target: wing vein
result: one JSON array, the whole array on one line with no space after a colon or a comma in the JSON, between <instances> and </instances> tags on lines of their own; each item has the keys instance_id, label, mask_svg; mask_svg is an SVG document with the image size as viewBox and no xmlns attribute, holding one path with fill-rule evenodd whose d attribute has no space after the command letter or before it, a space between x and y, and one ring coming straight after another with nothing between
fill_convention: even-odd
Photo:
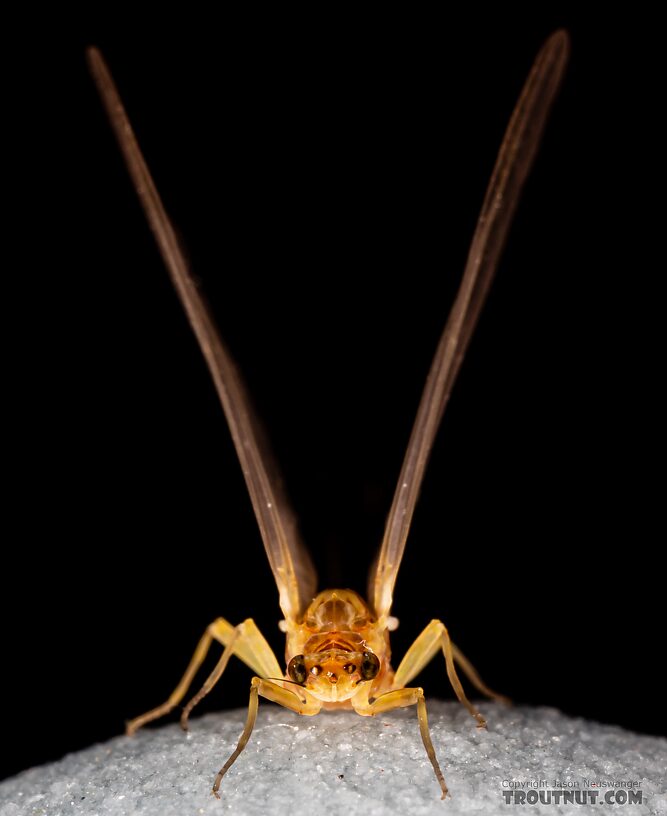
<instances>
[{"instance_id":1,"label":"wing vein","mask_svg":"<svg viewBox=\"0 0 667 816\"><path fill-rule=\"evenodd\" d=\"M388 615L391 608L393 591L424 473L434 439L462 361L490 287L523 185L532 165L546 120L562 78L569 50L569 37L563 30L553 33L539 52L510 119L487 190L470 248L460 288L438 345L421 400L387 521L380 551L369 581L369 597L379 618Z\"/></svg>"},{"instance_id":2,"label":"wing vein","mask_svg":"<svg viewBox=\"0 0 667 816\"><path fill-rule=\"evenodd\" d=\"M90 48L87 53L90 69L105 107L148 221L170 275L207 363L227 420L256 516L271 568L279 590L281 608L287 619L296 620L316 591L316 579L314 567L298 536L295 519L282 489L282 484L262 431L254 416L240 377L230 354L219 336L211 315L191 275L171 222L167 214L139 146L106 63L98 49Z\"/></svg>"}]
</instances>

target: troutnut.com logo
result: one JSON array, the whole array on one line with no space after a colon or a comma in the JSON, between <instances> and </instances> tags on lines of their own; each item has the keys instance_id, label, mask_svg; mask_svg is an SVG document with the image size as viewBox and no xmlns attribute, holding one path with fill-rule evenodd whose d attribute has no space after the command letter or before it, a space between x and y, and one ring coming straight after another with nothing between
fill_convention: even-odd
<instances>
[{"instance_id":1,"label":"troutnut.com logo","mask_svg":"<svg viewBox=\"0 0 667 816\"><path fill-rule=\"evenodd\" d=\"M515 805L551 804L555 805L570 804L576 805L593 804L626 805L641 804L643 800L643 793L640 780L613 780L605 779L559 780L531 779L527 780L507 779L502 782L502 796L504 804Z\"/></svg>"}]
</instances>

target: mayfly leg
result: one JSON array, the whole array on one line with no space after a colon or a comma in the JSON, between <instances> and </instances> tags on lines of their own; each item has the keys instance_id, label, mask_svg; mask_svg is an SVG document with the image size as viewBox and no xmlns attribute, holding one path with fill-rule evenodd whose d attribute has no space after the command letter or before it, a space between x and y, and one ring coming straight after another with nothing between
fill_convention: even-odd
<instances>
[{"instance_id":1,"label":"mayfly leg","mask_svg":"<svg viewBox=\"0 0 667 816\"><path fill-rule=\"evenodd\" d=\"M212 623L207 629L200 640L181 680L165 702L158 706L126 722L126 735L131 736L140 728L148 723L168 714L178 705L187 692L196 674L207 654L213 639L212 629L216 624Z\"/></svg>"},{"instance_id":2,"label":"mayfly leg","mask_svg":"<svg viewBox=\"0 0 667 816\"><path fill-rule=\"evenodd\" d=\"M181 680L165 703L129 721L126 726L126 733L131 736L142 726L167 714L179 704L187 692L196 674L207 654L213 640L220 642L226 648L214 672L210 675L204 687L185 709L181 721L183 728L187 723L187 716L191 710L213 686L219 679L230 657L233 653L256 673L262 676L280 676L282 672L274 653L252 619L247 619L236 628L222 617L211 623L202 637ZM218 672L214 682L208 685L216 671Z\"/></svg>"},{"instance_id":3,"label":"mayfly leg","mask_svg":"<svg viewBox=\"0 0 667 816\"><path fill-rule=\"evenodd\" d=\"M441 621L435 619L428 624L409 648L397 669L394 678L394 683L397 688L402 688L412 681L435 656L441 649L445 660L447 673L451 684L459 700L477 721L479 727L486 727L486 722L484 718L468 699L456 671L455 662L459 663L464 672L476 688L486 695L500 702L509 703L508 699L493 691L483 683L473 666L451 642L447 629Z\"/></svg>"},{"instance_id":4,"label":"mayfly leg","mask_svg":"<svg viewBox=\"0 0 667 816\"><path fill-rule=\"evenodd\" d=\"M458 664L473 686L481 693L487 697L505 705L512 705L511 699L505 695L496 692L484 683L476 669L455 644L451 642L452 652L455 664Z\"/></svg>"},{"instance_id":5,"label":"mayfly leg","mask_svg":"<svg viewBox=\"0 0 667 816\"><path fill-rule=\"evenodd\" d=\"M250 697L246 723L236 748L216 776L212 791L216 797L221 798L218 793L222 779L244 749L248 742L256 721L258 709L258 697L262 696L297 713L308 716L313 716L319 713L321 709L321 702L303 690L303 700L294 692L279 685L275 682L257 677L253 677L251 683Z\"/></svg>"},{"instance_id":6,"label":"mayfly leg","mask_svg":"<svg viewBox=\"0 0 667 816\"><path fill-rule=\"evenodd\" d=\"M412 706L416 704L420 732L424 746L442 792L441 798L445 799L448 794L448 789L435 752L428 725L427 713L423 689L419 688L402 688L393 690L380 695L374 700L364 705L354 705L355 712L363 716L372 716L377 714L391 711L397 708Z\"/></svg>"}]
</instances>

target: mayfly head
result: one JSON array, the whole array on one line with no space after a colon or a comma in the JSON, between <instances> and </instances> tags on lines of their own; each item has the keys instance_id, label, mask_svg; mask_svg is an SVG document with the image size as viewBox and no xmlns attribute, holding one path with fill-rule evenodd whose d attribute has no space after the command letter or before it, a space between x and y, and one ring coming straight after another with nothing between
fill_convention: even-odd
<instances>
[{"instance_id":1,"label":"mayfly head","mask_svg":"<svg viewBox=\"0 0 667 816\"><path fill-rule=\"evenodd\" d=\"M349 699L358 691L359 684L372 681L377 677L381 667L380 659L371 650L359 651L351 651L343 649L330 649L325 651L295 656L288 662L287 673L289 678L305 688L315 697L325 702L337 702Z\"/></svg>"}]
</instances>

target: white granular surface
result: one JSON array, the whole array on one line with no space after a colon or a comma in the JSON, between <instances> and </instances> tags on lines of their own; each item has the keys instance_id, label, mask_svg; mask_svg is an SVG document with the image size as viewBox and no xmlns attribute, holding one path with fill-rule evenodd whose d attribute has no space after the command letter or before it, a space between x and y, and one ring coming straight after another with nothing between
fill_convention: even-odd
<instances>
[{"instance_id":1,"label":"white granular surface","mask_svg":"<svg viewBox=\"0 0 667 816\"><path fill-rule=\"evenodd\" d=\"M457 703L429 701L429 716L433 739L452 796L444 802L420 739L415 711L403 710L374 718L363 718L351 712L324 713L309 719L265 702L249 745L222 782L220 802L210 793L215 774L234 748L245 720L245 711L237 710L193 719L188 736L175 725L143 729L134 738L119 737L68 756L55 763L26 771L0 784L0 816L145 814L149 816L195 816L199 814L345 816L455 814L633 814L667 815L667 739L633 734L620 728L568 717L553 709L480 705L489 723L487 731L477 729L473 720ZM642 791L642 804L505 803L504 791L555 793L555 781L572 791L597 791L599 796L627 796L627 790Z\"/></svg>"}]
</instances>

